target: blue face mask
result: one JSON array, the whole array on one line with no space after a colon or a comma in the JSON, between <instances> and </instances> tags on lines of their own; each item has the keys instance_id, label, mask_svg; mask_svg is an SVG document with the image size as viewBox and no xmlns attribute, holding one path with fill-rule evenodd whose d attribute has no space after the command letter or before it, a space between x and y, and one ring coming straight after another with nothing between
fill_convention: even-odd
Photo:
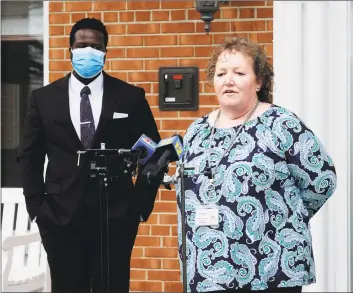
<instances>
[{"instance_id":1,"label":"blue face mask","mask_svg":"<svg viewBox=\"0 0 353 293\"><path fill-rule=\"evenodd\" d=\"M83 48L77 48L72 50L72 65L74 69L78 75L84 78L91 78L99 74L102 70L104 66L104 59L105 53L101 51L94 49L91 47L87 47Z\"/></svg>"}]
</instances>

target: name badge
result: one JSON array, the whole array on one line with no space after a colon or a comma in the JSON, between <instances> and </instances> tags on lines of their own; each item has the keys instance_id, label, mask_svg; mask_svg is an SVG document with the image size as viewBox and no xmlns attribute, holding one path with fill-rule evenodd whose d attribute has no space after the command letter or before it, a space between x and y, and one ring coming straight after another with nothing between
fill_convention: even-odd
<instances>
[{"instance_id":1,"label":"name badge","mask_svg":"<svg viewBox=\"0 0 353 293\"><path fill-rule=\"evenodd\" d=\"M216 226L219 224L218 217L218 209L214 207L207 207L201 206L203 207L197 207L195 211L195 225L198 226Z\"/></svg>"}]
</instances>

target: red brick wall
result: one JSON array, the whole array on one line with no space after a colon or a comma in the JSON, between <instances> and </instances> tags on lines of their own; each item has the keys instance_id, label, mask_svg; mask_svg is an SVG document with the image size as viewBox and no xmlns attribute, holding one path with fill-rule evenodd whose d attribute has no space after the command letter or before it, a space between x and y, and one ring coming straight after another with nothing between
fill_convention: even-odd
<instances>
[{"instance_id":1,"label":"red brick wall","mask_svg":"<svg viewBox=\"0 0 353 293\"><path fill-rule=\"evenodd\" d=\"M60 1L50 2L49 29L50 38L49 65L49 78L51 82L67 74L71 68L69 60L69 35L72 25L78 20L84 17L95 17L100 19L106 24L109 35L108 51L105 69L109 74L144 88L162 137L168 137L176 132L182 135L193 120L217 107L217 102L212 89L205 84L204 70L207 58L214 44L218 43L225 36L231 34L244 35L264 45L267 55L272 56L273 19L272 1L233 1L221 6L220 11L215 15L210 35L204 33L204 23L199 19L200 15L194 8L194 1L175 1L171 0L159 1L129 1L108 1L76 2ZM179 263L177 257L177 237L175 192L160 188L155 206L154 212L148 222L140 226L139 233L133 253L131 276L131 290L138 291L180 292L182 288L179 275ZM158 111L158 70L160 66L198 66L200 70L200 106L198 111Z\"/></svg>"}]
</instances>

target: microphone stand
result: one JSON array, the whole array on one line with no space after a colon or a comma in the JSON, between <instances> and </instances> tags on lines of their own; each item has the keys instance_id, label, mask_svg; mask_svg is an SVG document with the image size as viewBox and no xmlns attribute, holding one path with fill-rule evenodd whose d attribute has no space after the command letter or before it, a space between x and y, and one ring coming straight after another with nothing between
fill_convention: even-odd
<instances>
[{"instance_id":1,"label":"microphone stand","mask_svg":"<svg viewBox=\"0 0 353 293\"><path fill-rule=\"evenodd\" d=\"M183 279L183 292L186 293L187 291L187 271L186 250L186 226L185 205L185 196L184 175L184 166L183 162L178 164L179 168L180 183L181 197L181 210L182 230L182 259Z\"/></svg>"},{"instance_id":2,"label":"microphone stand","mask_svg":"<svg viewBox=\"0 0 353 293\"><path fill-rule=\"evenodd\" d=\"M182 237L182 274L183 292L186 293L187 291L187 268L186 253L187 255L186 248L186 223L185 200L185 187L184 178L188 176L188 174L184 171L193 170L195 169L192 167L185 167L183 162L177 162L177 166L179 167L179 172L178 176L180 180L181 204L181 222L182 233L181 231ZM167 181L163 181L164 186L168 189L170 190L170 183L175 184L177 180L177 179L172 177Z\"/></svg>"},{"instance_id":3,"label":"microphone stand","mask_svg":"<svg viewBox=\"0 0 353 293\"><path fill-rule=\"evenodd\" d=\"M99 191L100 224L101 244L101 288L102 292L110 292L110 277L109 260L110 256L109 243L108 202L108 184L120 178L122 176L110 176L108 169L107 162L108 156L124 156L123 177L129 174L133 175L136 173L137 163L136 153L127 149L105 149L105 143L101 143L101 149L87 149L84 151L78 151L78 160L77 165L79 166L81 154L87 154L90 159L90 179L98 179L100 193ZM98 160L100 158L103 160Z\"/></svg>"}]
</instances>

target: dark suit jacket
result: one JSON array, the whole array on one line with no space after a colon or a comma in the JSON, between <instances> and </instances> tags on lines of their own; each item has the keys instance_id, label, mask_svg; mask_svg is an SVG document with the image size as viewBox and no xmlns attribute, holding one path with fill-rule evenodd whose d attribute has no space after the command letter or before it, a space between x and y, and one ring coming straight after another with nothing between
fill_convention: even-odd
<instances>
[{"instance_id":1,"label":"dark suit jacket","mask_svg":"<svg viewBox=\"0 0 353 293\"><path fill-rule=\"evenodd\" d=\"M61 226L68 224L83 207L98 207L99 191L97 181L90 180L90 161L85 155L81 155L80 165L77 166L78 156L76 151L84 149L71 121L69 106L69 95L68 86L70 74L65 77L32 92L29 109L25 121L23 136L19 151L18 160L21 164L23 189L28 212L32 220L36 216L48 222ZM143 89L114 78L103 72L104 76L103 99L102 110L98 126L95 135L92 148L100 148L100 143L104 142L107 148L131 148L141 135L145 134L158 144L160 137ZM134 186L131 176L122 177L108 186L109 202L109 217L124 217L129 206L133 204L146 221L152 211L157 190L158 184L152 186L147 184L146 180L139 175ZM110 163L109 170L117 175L123 159L112 157ZM127 113L129 118L113 119L113 112ZM45 156L48 155L48 165L44 182L43 175Z\"/></svg>"}]
</instances>

